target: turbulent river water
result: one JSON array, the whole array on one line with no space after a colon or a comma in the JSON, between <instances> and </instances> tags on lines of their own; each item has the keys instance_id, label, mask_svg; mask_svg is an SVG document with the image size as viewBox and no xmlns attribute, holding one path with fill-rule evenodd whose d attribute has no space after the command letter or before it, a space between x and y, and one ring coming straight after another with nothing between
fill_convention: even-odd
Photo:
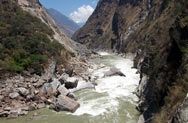
<instances>
[{"instance_id":1,"label":"turbulent river water","mask_svg":"<svg viewBox=\"0 0 188 123\"><path fill-rule=\"evenodd\" d=\"M137 102L137 97L133 93L138 85L139 79L139 74L136 74L136 69L132 69L133 64L132 57L128 56L124 58L113 54L109 54L104 52L99 52L103 57L92 59L91 58L90 63L96 66L103 64L105 66L92 72L92 76L98 76L98 79L95 81L99 84L93 89L89 89L80 91L75 93L81 106L75 113L59 112L58 113L48 109L42 109L37 111L31 112L26 116L15 119L1 119L0 123L136 123L138 119L139 114L135 108L136 100ZM108 77L104 77L104 73L113 67L119 68L127 77L116 76Z\"/></svg>"}]
</instances>

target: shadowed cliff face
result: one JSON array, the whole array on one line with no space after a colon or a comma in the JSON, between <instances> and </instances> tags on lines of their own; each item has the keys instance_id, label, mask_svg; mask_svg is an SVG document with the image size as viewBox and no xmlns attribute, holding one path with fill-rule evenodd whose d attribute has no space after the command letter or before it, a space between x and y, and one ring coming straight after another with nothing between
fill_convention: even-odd
<instances>
[{"instance_id":1,"label":"shadowed cliff face","mask_svg":"<svg viewBox=\"0 0 188 123\"><path fill-rule=\"evenodd\" d=\"M110 41L112 33L112 24L113 16L118 5L118 0L104 0L106 1L100 0L98 5L97 5L96 9L83 28L82 28L74 34L73 39L74 39L80 43L85 44L89 47L96 48L101 48L105 47L106 48L110 48L111 46Z\"/></svg>"},{"instance_id":2,"label":"shadowed cliff face","mask_svg":"<svg viewBox=\"0 0 188 123\"><path fill-rule=\"evenodd\" d=\"M139 122L153 122L162 123L171 122L177 109L184 99L188 91L187 86L188 81L187 62L188 51L187 47L188 23L187 14L188 2L185 0L174 1L166 0L112 0L109 2L106 0L101 0L93 14L89 19L85 26L74 34L73 39L86 45L87 47L95 49L109 49L114 51L126 53L129 52L135 53L135 66L139 69L141 76L140 85L138 88L138 95L140 99L137 109L143 114L140 118Z\"/></svg>"}]
</instances>

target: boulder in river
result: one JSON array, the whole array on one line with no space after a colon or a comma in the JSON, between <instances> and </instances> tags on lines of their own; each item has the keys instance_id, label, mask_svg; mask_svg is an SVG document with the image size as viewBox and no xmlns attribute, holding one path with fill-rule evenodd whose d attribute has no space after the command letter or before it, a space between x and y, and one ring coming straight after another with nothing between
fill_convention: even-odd
<instances>
[{"instance_id":1,"label":"boulder in river","mask_svg":"<svg viewBox=\"0 0 188 123\"><path fill-rule=\"evenodd\" d=\"M115 68L111 68L110 70L105 73L104 74L105 77L117 76L121 76L126 77L126 75L120 71L120 69Z\"/></svg>"},{"instance_id":2,"label":"boulder in river","mask_svg":"<svg viewBox=\"0 0 188 123\"><path fill-rule=\"evenodd\" d=\"M70 77L68 78L67 79L65 85L65 86L67 89L76 88L78 84L78 79L75 77Z\"/></svg>"},{"instance_id":3,"label":"boulder in river","mask_svg":"<svg viewBox=\"0 0 188 123\"><path fill-rule=\"evenodd\" d=\"M76 111L78 107L79 109L80 105L80 104L72 99L68 97L63 95L59 95L56 102L56 106L55 110L58 111L67 111L72 112L72 113Z\"/></svg>"},{"instance_id":4,"label":"boulder in river","mask_svg":"<svg viewBox=\"0 0 188 123\"><path fill-rule=\"evenodd\" d=\"M68 93L68 95L67 96L72 99L76 99L76 97L74 93Z\"/></svg>"}]
</instances>

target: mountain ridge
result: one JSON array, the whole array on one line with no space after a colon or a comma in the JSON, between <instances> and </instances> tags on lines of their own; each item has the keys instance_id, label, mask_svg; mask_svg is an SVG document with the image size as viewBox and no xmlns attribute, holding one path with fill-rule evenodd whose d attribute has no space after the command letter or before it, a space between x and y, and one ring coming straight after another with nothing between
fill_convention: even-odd
<instances>
[{"instance_id":1,"label":"mountain ridge","mask_svg":"<svg viewBox=\"0 0 188 123\"><path fill-rule=\"evenodd\" d=\"M78 30L80 27L72 20L66 16L62 14L62 13L57 10L53 9L55 8L50 8L48 9L47 10L50 15L51 15L58 25L62 30L63 31L70 37L72 36L74 32Z\"/></svg>"}]
</instances>

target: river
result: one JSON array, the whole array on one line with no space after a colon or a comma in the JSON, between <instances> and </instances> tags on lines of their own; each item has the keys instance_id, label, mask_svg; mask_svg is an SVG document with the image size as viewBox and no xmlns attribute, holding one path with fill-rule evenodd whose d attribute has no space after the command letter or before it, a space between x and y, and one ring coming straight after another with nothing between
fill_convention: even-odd
<instances>
[{"instance_id":1,"label":"river","mask_svg":"<svg viewBox=\"0 0 188 123\"><path fill-rule=\"evenodd\" d=\"M138 111L135 108L137 97L133 93L138 85L139 81L139 74L136 74L137 69L132 69L133 63L132 57L130 55L124 58L113 54L109 54L104 52L100 52L102 57L89 60L91 65L98 66L104 64L102 68L92 71L92 76L98 76L98 79L95 81L99 84L93 89L89 89L80 91L75 93L77 97L80 104L80 108L74 113L61 112L57 112L47 109L43 109L31 112L26 116L15 119L1 119L0 123L136 123L138 119L139 115ZM116 76L108 77L104 77L104 73L113 67L119 68L127 77Z\"/></svg>"}]
</instances>

